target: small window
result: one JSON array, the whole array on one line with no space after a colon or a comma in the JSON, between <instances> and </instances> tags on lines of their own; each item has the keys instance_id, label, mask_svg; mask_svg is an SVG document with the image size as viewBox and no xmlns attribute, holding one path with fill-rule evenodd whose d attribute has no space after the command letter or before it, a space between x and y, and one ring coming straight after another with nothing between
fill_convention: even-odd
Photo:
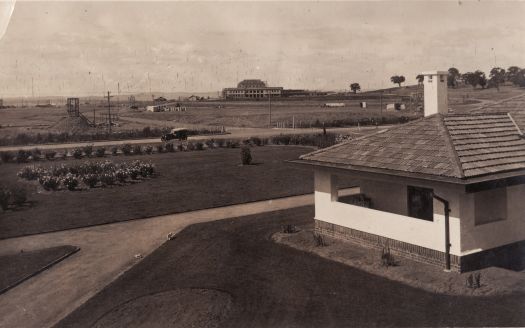
<instances>
[{"instance_id":1,"label":"small window","mask_svg":"<svg viewBox=\"0 0 525 328\"><path fill-rule=\"evenodd\" d=\"M432 80L432 75L429 75L428 78L428 82L430 82L431 83L433 79Z\"/></svg>"},{"instance_id":2,"label":"small window","mask_svg":"<svg viewBox=\"0 0 525 328\"><path fill-rule=\"evenodd\" d=\"M440 82L445 82L444 77L444 75L440 75Z\"/></svg>"},{"instance_id":3,"label":"small window","mask_svg":"<svg viewBox=\"0 0 525 328\"><path fill-rule=\"evenodd\" d=\"M415 218L431 221L433 221L433 190L431 189L418 187L408 186L408 215Z\"/></svg>"}]
</instances>

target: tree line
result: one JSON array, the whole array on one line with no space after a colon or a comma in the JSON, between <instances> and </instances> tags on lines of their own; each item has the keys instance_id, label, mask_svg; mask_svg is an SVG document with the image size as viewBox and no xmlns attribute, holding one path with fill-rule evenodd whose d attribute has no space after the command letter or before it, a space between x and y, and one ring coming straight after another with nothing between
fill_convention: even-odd
<instances>
[{"instance_id":1,"label":"tree line","mask_svg":"<svg viewBox=\"0 0 525 328\"><path fill-rule=\"evenodd\" d=\"M525 87L525 69L517 66L511 66L506 69L498 67L495 67L490 70L488 78L484 72L480 70L476 70L473 72L460 73L458 69L454 67L449 68L448 71L447 83L448 87L455 88L461 83L472 86L474 89L478 86L484 89L494 87L499 91L499 87L506 82L512 83L514 86ZM393 75L390 79L392 83L396 84L400 87L403 82L405 82L405 77L402 75ZM350 85L350 89L355 93L361 90L360 84L355 82ZM421 73L415 77L419 84L423 84L424 77Z\"/></svg>"}]
</instances>

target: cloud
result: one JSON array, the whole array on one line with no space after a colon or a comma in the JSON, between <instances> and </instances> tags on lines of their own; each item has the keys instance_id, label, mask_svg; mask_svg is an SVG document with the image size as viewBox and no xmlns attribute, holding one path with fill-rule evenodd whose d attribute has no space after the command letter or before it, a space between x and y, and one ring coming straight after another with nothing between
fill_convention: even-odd
<instances>
[{"instance_id":1,"label":"cloud","mask_svg":"<svg viewBox=\"0 0 525 328\"><path fill-rule=\"evenodd\" d=\"M7 30L8 25L15 6L15 0L10 0L6 1L0 1L0 39L2 38Z\"/></svg>"}]
</instances>

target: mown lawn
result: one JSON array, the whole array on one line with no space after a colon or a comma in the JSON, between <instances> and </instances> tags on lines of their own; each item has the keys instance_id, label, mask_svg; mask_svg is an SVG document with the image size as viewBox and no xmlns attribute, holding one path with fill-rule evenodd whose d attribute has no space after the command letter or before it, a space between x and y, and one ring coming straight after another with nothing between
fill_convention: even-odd
<instances>
[{"instance_id":1,"label":"mown lawn","mask_svg":"<svg viewBox=\"0 0 525 328\"><path fill-rule=\"evenodd\" d=\"M313 192L313 173L310 169L284 162L312 150L312 148L285 146L252 147L252 154L255 165L240 166L240 149L221 149L148 155L107 157L111 161L126 161L136 159L153 162L156 166L157 177L132 184L87 190L46 192L35 182L31 183L19 179L15 174L25 165L21 164L6 164L0 166L2 184L17 184L26 186L31 192L28 197L32 205L19 209L0 213L0 239L23 235L68 229L187 211L307 193ZM57 161L41 163L36 165L49 165L62 163ZM70 159L65 163L79 163L79 160Z\"/></svg>"},{"instance_id":2,"label":"mown lawn","mask_svg":"<svg viewBox=\"0 0 525 328\"><path fill-rule=\"evenodd\" d=\"M273 242L270 236L287 223L301 227L311 222L314 213L313 206L304 207L194 225L187 228L128 271L59 323L57 327L147 327L162 323L172 323L176 326L225 327L306 327L447 326L525 326L523 311L524 294L517 294L498 297L462 297L431 293L364 272L360 270ZM184 304L197 304L189 309Z\"/></svg>"},{"instance_id":3,"label":"mown lawn","mask_svg":"<svg viewBox=\"0 0 525 328\"><path fill-rule=\"evenodd\" d=\"M30 276L35 274L44 268L52 264L65 256L77 251L77 247L67 245L65 246L59 246L38 250L0 256L0 292L11 288Z\"/></svg>"}]
</instances>

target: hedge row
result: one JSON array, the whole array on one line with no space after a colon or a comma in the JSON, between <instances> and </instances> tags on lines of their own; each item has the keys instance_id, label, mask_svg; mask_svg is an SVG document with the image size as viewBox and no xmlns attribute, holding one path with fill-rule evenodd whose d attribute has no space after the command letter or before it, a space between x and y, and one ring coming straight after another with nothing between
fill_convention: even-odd
<instances>
[{"instance_id":1,"label":"hedge row","mask_svg":"<svg viewBox=\"0 0 525 328\"><path fill-rule=\"evenodd\" d=\"M20 133L13 137L9 136L0 139L0 146L26 145L29 144L45 144L88 141L111 140L118 140L135 139L160 137L164 134L170 132L171 128L151 128L148 126L141 129L114 132L110 134L106 133L96 133L74 134L66 132L58 133L51 132L46 134L36 133L38 134L32 134ZM188 130L188 135L196 135L219 134L225 133L224 132L221 126L216 128L211 127L207 128Z\"/></svg>"},{"instance_id":2,"label":"hedge row","mask_svg":"<svg viewBox=\"0 0 525 328\"><path fill-rule=\"evenodd\" d=\"M154 146L150 145L139 145L125 144L111 147L108 149L104 147L99 147L95 148L91 145L58 152L54 150L43 151L37 148L30 150L20 150L17 152L0 152L0 158L3 163L22 163L71 158L78 159L94 157L104 157L110 154L114 156L121 154L126 155L138 155L182 151L196 151L217 148L238 148L243 145L258 146L263 146L268 144L277 145L298 145L311 146L322 148L330 146L343 141L348 140L348 136L337 135L330 133L324 134L300 134L280 135L267 138L252 137L245 140L211 139L203 141L159 144Z\"/></svg>"}]
</instances>

